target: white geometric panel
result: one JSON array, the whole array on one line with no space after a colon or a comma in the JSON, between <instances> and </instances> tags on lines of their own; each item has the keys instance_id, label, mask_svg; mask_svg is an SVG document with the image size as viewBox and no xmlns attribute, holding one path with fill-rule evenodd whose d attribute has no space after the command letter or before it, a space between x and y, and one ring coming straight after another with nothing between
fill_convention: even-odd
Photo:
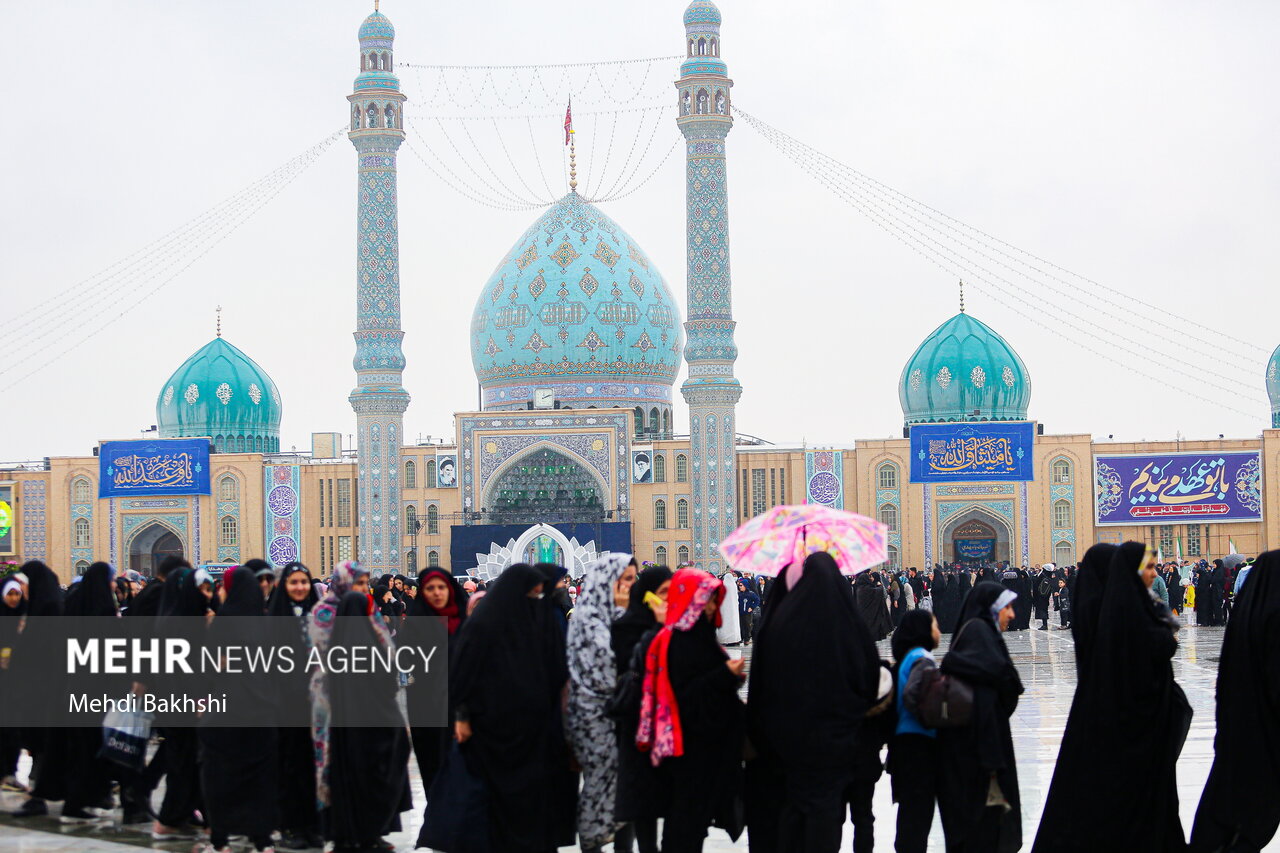
<instances>
[{"instance_id":1,"label":"white geometric panel","mask_svg":"<svg viewBox=\"0 0 1280 853\"><path fill-rule=\"evenodd\" d=\"M492 542L490 552L486 554L476 553L477 567L466 571L470 577L487 582L495 579L509 566L515 563L528 545L540 536L546 535L558 543L566 556L566 566L570 577L582 577L590 563L611 553L607 551L597 552L594 540L582 545L574 538L569 538L551 525L538 524L529 528L517 539L512 539L504 546Z\"/></svg>"}]
</instances>

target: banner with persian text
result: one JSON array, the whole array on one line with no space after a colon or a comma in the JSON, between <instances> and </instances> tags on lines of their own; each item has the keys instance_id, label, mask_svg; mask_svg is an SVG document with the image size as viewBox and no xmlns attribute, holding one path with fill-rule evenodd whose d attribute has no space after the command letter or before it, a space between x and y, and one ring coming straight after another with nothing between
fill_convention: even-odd
<instances>
[{"instance_id":1,"label":"banner with persian text","mask_svg":"<svg viewBox=\"0 0 1280 853\"><path fill-rule=\"evenodd\" d=\"M191 438L102 442L99 451L100 467L99 498L165 495L210 495L209 459L210 443L208 438Z\"/></svg>"},{"instance_id":2,"label":"banner with persian text","mask_svg":"<svg viewBox=\"0 0 1280 853\"><path fill-rule=\"evenodd\" d=\"M910 429L911 483L947 483L1013 481L1030 481L1034 479L1034 456L1035 424L1030 422L957 423L912 425Z\"/></svg>"},{"instance_id":3,"label":"banner with persian text","mask_svg":"<svg viewBox=\"0 0 1280 853\"><path fill-rule=\"evenodd\" d=\"M1155 525L1190 523L1258 522L1262 520L1262 469L1260 455L1255 452L1176 452L1163 454L1099 455L1094 457L1096 524L1101 525Z\"/></svg>"}]
</instances>

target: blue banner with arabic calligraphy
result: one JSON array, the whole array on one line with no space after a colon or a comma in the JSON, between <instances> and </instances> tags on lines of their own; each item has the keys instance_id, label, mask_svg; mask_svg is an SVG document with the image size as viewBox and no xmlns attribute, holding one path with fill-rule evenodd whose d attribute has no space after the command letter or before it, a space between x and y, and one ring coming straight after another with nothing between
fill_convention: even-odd
<instances>
[{"instance_id":1,"label":"blue banner with arabic calligraphy","mask_svg":"<svg viewBox=\"0 0 1280 853\"><path fill-rule=\"evenodd\" d=\"M1262 472L1260 456L1257 452L1225 452L1183 453L1095 456L1095 495L1096 523L1100 525L1151 525L1229 522L1260 522L1262 518Z\"/></svg>"},{"instance_id":2,"label":"blue banner with arabic calligraphy","mask_svg":"<svg viewBox=\"0 0 1280 853\"><path fill-rule=\"evenodd\" d=\"M100 465L99 498L147 495L210 495L209 459L210 441L206 438L103 442L99 450Z\"/></svg>"},{"instance_id":3,"label":"blue banner with arabic calligraphy","mask_svg":"<svg viewBox=\"0 0 1280 853\"><path fill-rule=\"evenodd\" d=\"M910 427L911 483L951 483L1007 481L1030 481L1034 479L1034 454L1035 424L1030 422L982 422L914 425Z\"/></svg>"}]
</instances>

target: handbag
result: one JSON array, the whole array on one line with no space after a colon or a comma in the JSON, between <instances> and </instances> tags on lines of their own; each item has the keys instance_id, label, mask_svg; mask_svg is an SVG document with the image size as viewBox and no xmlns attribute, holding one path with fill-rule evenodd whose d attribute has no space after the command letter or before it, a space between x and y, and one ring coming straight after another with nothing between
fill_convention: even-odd
<instances>
[{"instance_id":1,"label":"handbag","mask_svg":"<svg viewBox=\"0 0 1280 853\"><path fill-rule=\"evenodd\" d=\"M98 753L98 757L131 770L140 771L145 766L147 749L151 734L152 718L150 714L137 711L113 709L105 715L103 723L103 744ZM117 705L124 705L126 700L121 700Z\"/></svg>"},{"instance_id":2,"label":"handbag","mask_svg":"<svg viewBox=\"0 0 1280 853\"><path fill-rule=\"evenodd\" d=\"M441 770L436 774L428 793L426 811L417 846L449 851L449 853L490 853L489 818L489 796L484 781L469 768L461 746L455 742L451 746Z\"/></svg>"},{"instance_id":3,"label":"handbag","mask_svg":"<svg viewBox=\"0 0 1280 853\"><path fill-rule=\"evenodd\" d=\"M921 673L922 681L914 713L921 724L929 728L962 728L972 723L974 696L972 687L960 679L943 673L937 667ZM973 619L969 621L958 632L952 642L953 647Z\"/></svg>"}]
</instances>

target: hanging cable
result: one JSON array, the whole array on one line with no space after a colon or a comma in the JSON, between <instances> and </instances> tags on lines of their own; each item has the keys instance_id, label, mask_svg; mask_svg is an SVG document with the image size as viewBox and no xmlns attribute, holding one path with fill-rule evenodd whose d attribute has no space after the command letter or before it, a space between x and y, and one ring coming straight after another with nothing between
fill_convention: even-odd
<instances>
[{"instance_id":1,"label":"hanging cable","mask_svg":"<svg viewBox=\"0 0 1280 853\"><path fill-rule=\"evenodd\" d=\"M1266 350L1251 343L1235 341L1229 336L1192 318L1186 317L1132 295L1106 287L1091 279L1073 272L1002 240L978 228L948 215L806 145L760 119L735 107L735 112L774 144L789 144L800 147L806 155L821 159L854 180L874 188L885 196L917 209L936 227L953 232L958 240L965 234L989 243L989 250L1011 262L1025 267L1033 275L1038 275L1072 289L1079 295L1122 310L1131 310L1112 297L1116 297L1176 320L1179 325L1171 325L1157 318L1148 317L1149 322L1176 333L1184 333L1188 325L1218 336L1227 344L1233 343L1262 355L1268 354ZM1250 355L1249 369L1256 367L1255 357ZM1068 278L1056 275L1053 271L1061 273Z\"/></svg>"}]
</instances>

